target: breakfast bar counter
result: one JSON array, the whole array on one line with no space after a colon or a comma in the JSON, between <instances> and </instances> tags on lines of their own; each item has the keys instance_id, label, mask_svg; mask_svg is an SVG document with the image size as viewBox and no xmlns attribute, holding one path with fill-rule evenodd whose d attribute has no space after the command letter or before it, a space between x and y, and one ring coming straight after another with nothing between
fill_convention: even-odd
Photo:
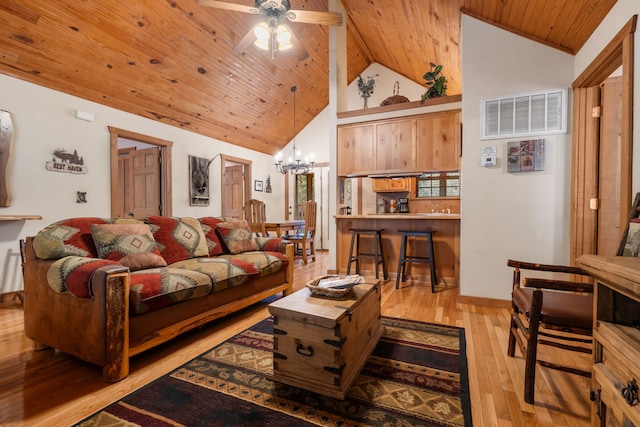
<instances>
[{"instance_id":1,"label":"breakfast bar counter","mask_svg":"<svg viewBox=\"0 0 640 427\"><path fill-rule=\"evenodd\" d=\"M453 214L441 213L379 213L375 214L351 215L336 215L335 219L365 219L369 220L373 219L382 220L386 220L390 219L397 220L460 220L460 214L452 213Z\"/></svg>"},{"instance_id":2,"label":"breakfast bar counter","mask_svg":"<svg viewBox=\"0 0 640 427\"><path fill-rule=\"evenodd\" d=\"M336 263L339 274L345 274L348 262L351 237L350 228L378 228L383 229L382 235L384 255L388 270L390 279L395 281L401 242L401 234L398 230L435 230L434 237L436 268L439 283L455 286L459 285L459 256L460 214L434 213L385 213L380 214L336 215L337 243ZM427 265L415 264L408 267L407 282L416 281L429 283L429 270ZM375 272L373 260L363 259L361 266L361 275L373 276ZM427 256L427 249L423 242L416 244L410 244L414 255ZM361 240L362 252L372 253L373 249L369 238ZM355 272L353 264L351 273Z\"/></svg>"}]
</instances>

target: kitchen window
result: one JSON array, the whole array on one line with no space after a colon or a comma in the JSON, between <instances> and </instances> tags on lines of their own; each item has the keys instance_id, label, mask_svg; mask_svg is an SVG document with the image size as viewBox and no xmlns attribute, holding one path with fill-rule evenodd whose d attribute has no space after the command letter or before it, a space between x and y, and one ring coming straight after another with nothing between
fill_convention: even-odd
<instances>
[{"instance_id":1,"label":"kitchen window","mask_svg":"<svg viewBox=\"0 0 640 427\"><path fill-rule=\"evenodd\" d=\"M449 172L436 172L423 174L417 178L417 198L440 197L460 197L460 178L459 171Z\"/></svg>"}]
</instances>

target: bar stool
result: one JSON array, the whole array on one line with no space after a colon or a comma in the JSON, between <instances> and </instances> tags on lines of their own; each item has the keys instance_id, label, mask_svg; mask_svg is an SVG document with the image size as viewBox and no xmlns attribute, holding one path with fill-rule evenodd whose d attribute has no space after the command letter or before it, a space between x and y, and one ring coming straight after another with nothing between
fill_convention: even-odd
<instances>
[{"instance_id":1,"label":"bar stool","mask_svg":"<svg viewBox=\"0 0 640 427\"><path fill-rule=\"evenodd\" d=\"M373 229L351 228L351 239L349 253L349 258L347 268L347 275L350 274L351 264L355 261L356 274L360 274L360 259L363 257L371 257L374 259L375 267L375 277L379 279L379 272L378 265L382 263L383 277L386 281L388 278L388 274L384 256L381 233L385 229ZM364 253L360 252L360 237L363 235L373 237L373 245L374 253ZM354 252L354 242L355 244L355 255Z\"/></svg>"},{"instance_id":2,"label":"bar stool","mask_svg":"<svg viewBox=\"0 0 640 427\"><path fill-rule=\"evenodd\" d=\"M429 264L432 294L434 293L437 282L435 263L435 258L433 240L433 230L397 230L402 234L401 239L401 243L398 266L397 268L396 289L399 289L400 281L406 281L406 263L420 263ZM407 254L407 245L409 237L427 237L427 242L428 256L419 256ZM413 239L415 243L417 239Z\"/></svg>"}]
</instances>

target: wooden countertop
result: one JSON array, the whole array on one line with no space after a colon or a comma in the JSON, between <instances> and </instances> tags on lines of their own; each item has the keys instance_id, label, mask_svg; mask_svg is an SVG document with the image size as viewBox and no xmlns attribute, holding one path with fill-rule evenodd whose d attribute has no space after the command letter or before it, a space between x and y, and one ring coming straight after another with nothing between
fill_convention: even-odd
<instances>
[{"instance_id":1,"label":"wooden countertop","mask_svg":"<svg viewBox=\"0 0 640 427\"><path fill-rule=\"evenodd\" d=\"M354 215L335 215L334 219L361 219L384 220L456 220L460 220L460 214L438 214L416 213L389 213L385 214L376 214Z\"/></svg>"}]
</instances>

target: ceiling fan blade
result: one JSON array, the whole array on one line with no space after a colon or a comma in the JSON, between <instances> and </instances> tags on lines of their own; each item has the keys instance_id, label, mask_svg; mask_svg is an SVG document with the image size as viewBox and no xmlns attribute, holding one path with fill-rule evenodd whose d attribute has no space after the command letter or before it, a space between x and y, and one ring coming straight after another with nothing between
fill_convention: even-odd
<instances>
[{"instance_id":1,"label":"ceiling fan blade","mask_svg":"<svg viewBox=\"0 0 640 427\"><path fill-rule=\"evenodd\" d=\"M338 26L342 24L342 16L340 13L332 12L311 11L299 10L289 10L286 15L289 20L295 22L307 23L325 25L336 25Z\"/></svg>"},{"instance_id":2,"label":"ceiling fan blade","mask_svg":"<svg viewBox=\"0 0 640 427\"><path fill-rule=\"evenodd\" d=\"M256 37L254 31L255 27L253 27L240 41L232 50L235 54L242 54L256 39Z\"/></svg>"},{"instance_id":3,"label":"ceiling fan blade","mask_svg":"<svg viewBox=\"0 0 640 427\"><path fill-rule=\"evenodd\" d=\"M215 0L199 0L198 4L202 6L229 10L242 12L254 14L258 14L261 12L257 8L250 6L243 5L231 3Z\"/></svg>"},{"instance_id":4,"label":"ceiling fan blade","mask_svg":"<svg viewBox=\"0 0 640 427\"><path fill-rule=\"evenodd\" d=\"M293 49L297 58L298 61L302 61L306 60L309 56L308 52L306 50L300 41L296 36L294 32L289 29L290 34L291 33L292 37L291 41L293 45Z\"/></svg>"}]
</instances>

